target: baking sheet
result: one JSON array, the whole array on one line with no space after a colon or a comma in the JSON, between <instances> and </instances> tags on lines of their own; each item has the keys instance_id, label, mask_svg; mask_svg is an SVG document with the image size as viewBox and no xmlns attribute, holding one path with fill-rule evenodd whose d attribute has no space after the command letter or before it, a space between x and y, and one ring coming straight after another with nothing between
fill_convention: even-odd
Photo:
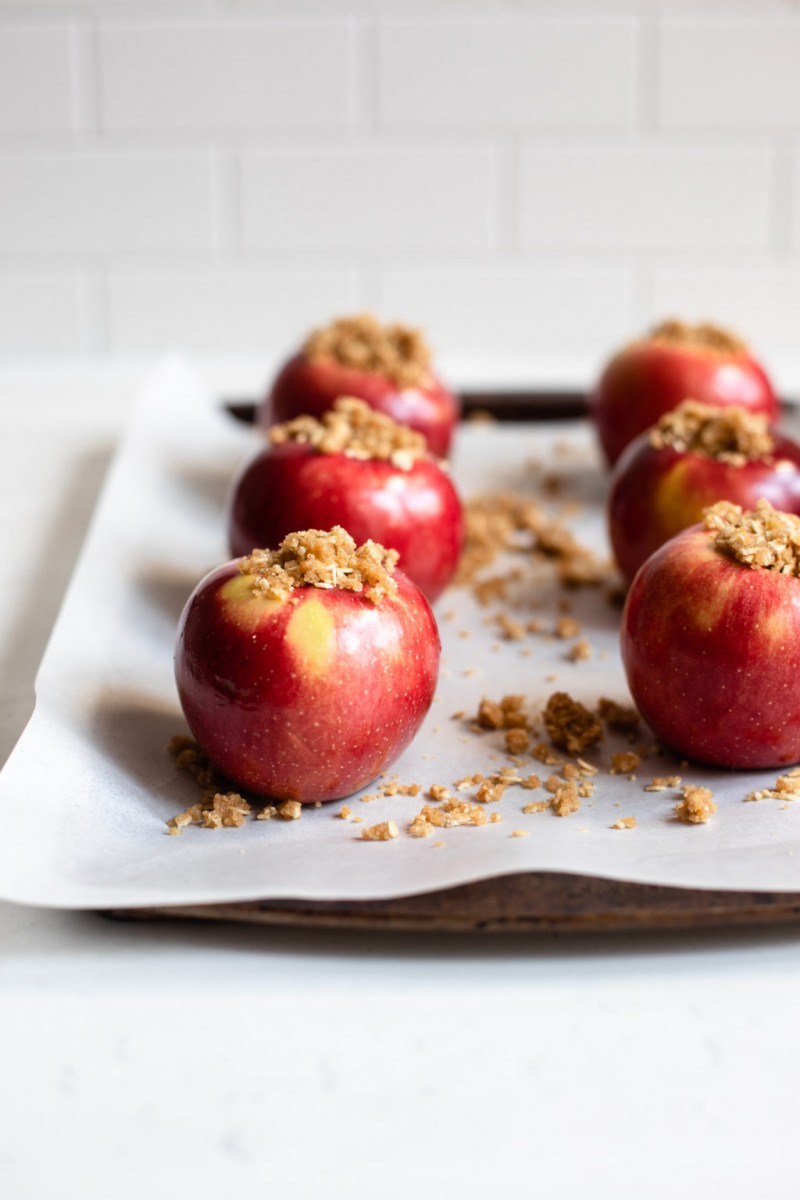
<instances>
[{"instance_id":1,"label":"baking sheet","mask_svg":"<svg viewBox=\"0 0 800 1200\"><path fill-rule=\"evenodd\" d=\"M599 766L595 796L569 817L521 812L524 805L545 795L512 787L487 811L501 815L499 823L440 830L424 840L406 834L425 797L387 796L362 804L359 793L347 803L361 824L336 818L339 803L305 810L300 821L249 821L240 829L189 828L179 837L168 836L165 821L197 798L195 785L176 771L166 748L172 734L186 732L171 673L175 630L181 607L196 581L226 556L222 505L233 471L255 446L256 432L230 418L185 361L164 364L145 389L130 430L115 460L38 676L36 712L0 777L0 896L8 900L61 907L128 907L226 902L261 898L386 899L522 871L560 871L654 884L721 889L800 891L800 806L773 801L742 802L749 791L772 784L777 773L726 773L680 766L670 758L643 761L635 781L608 773L612 752L630 747L616 736L584 756ZM422 731L390 772L401 783L449 785L476 770L488 775L508 762L501 733L475 733L458 711L474 715L481 699L522 692L535 713L554 690L564 690L593 708L600 696L629 701L617 649L618 612L597 589L572 593L573 612L593 650L591 660L573 663L566 656L571 642L549 636L564 596L548 568L533 572L523 558L514 618L541 620L545 633L504 641L494 622L500 605L481 607L467 589L449 589L436 606L443 638L443 667L436 699ZM584 424L467 426L460 438L453 471L463 493L513 487L539 496L544 475L556 475L563 485L554 510L580 502L571 524L578 537L598 551L605 543L602 509L604 483L590 429ZM672 774L712 787L720 810L706 826L687 826L674 819L675 792L644 792L649 778ZM396 821L401 835L390 842L364 842L361 828L389 819ZM520 772L547 775L549 768L531 760ZM615 830L613 822L635 816L636 829Z\"/></svg>"}]
</instances>

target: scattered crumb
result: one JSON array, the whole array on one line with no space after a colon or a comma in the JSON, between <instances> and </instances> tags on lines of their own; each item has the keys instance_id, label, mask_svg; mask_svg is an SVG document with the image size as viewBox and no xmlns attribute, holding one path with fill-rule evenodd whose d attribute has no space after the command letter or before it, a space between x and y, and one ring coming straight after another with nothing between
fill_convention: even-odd
<instances>
[{"instance_id":1,"label":"scattered crumb","mask_svg":"<svg viewBox=\"0 0 800 1200\"><path fill-rule=\"evenodd\" d=\"M514 755L521 755L530 747L530 738L528 733L523 729L517 728L513 728L506 731L505 736L505 743L508 753Z\"/></svg>"},{"instance_id":2,"label":"scattered crumb","mask_svg":"<svg viewBox=\"0 0 800 1200\"><path fill-rule=\"evenodd\" d=\"M755 801L763 799L793 800L800 799L800 766L777 778L773 787L749 793L746 797L746 801Z\"/></svg>"},{"instance_id":3,"label":"scattered crumb","mask_svg":"<svg viewBox=\"0 0 800 1200\"><path fill-rule=\"evenodd\" d=\"M386 841L394 839L398 836L398 828L394 821L390 820L366 827L361 831L361 840L372 841Z\"/></svg>"},{"instance_id":4,"label":"scattered crumb","mask_svg":"<svg viewBox=\"0 0 800 1200\"><path fill-rule=\"evenodd\" d=\"M287 800L277 806L277 815L284 820L294 820L299 819L302 813L302 806L300 802L295 800Z\"/></svg>"},{"instance_id":5,"label":"scattered crumb","mask_svg":"<svg viewBox=\"0 0 800 1200\"><path fill-rule=\"evenodd\" d=\"M642 719L636 709L630 706L620 704L615 701L601 696L597 706L597 714L610 730L625 735L633 736L637 733Z\"/></svg>"},{"instance_id":6,"label":"scattered crumb","mask_svg":"<svg viewBox=\"0 0 800 1200\"><path fill-rule=\"evenodd\" d=\"M682 793L683 798L675 807L675 812L679 821L690 824L706 823L717 810L717 806L713 799L713 793L709 788L692 785L684 785Z\"/></svg>"},{"instance_id":7,"label":"scattered crumb","mask_svg":"<svg viewBox=\"0 0 800 1200\"><path fill-rule=\"evenodd\" d=\"M591 659L593 652L590 644L586 639L581 639L572 646L567 652L566 656L568 660L575 663Z\"/></svg>"},{"instance_id":8,"label":"scattered crumb","mask_svg":"<svg viewBox=\"0 0 800 1200\"><path fill-rule=\"evenodd\" d=\"M510 836L514 838L525 838L530 836L530 831L521 829L516 829L511 832Z\"/></svg>"},{"instance_id":9,"label":"scattered crumb","mask_svg":"<svg viewBox=\"0 0 800 1200\"><path fill-rule=\"evenodd\" d=\"M552 811L559 817L568 816L580 809L581 803L577 788L574 783L566 783L556 791L551 802Z\"/></svg>"},{"instance_id":10,"label":"scattered crumb","mask_svg":"<svg viewBox=\"0 0 800 1200\"><path fill-rule=\"evenodd\" d=\"M555 636L560 639L568 640L579 636L582 631L582 625L572 616L563 615L558 618L555 625L554 632Z\"/></svg>"},{"instance_id":11,"label":"scattered crumb","mask_svg":"<svg viewBox=\"0 0 800 1200\"><path fill-rule=\"evenodd\" d=\"M644 790L647 792L661 792L677 788L682 784L681 776L675 775L670 776L654 776L650 783L645 786Z\"/></svg>"},{"instance_id":12,"label":"scattered crumb","mask_svg":"<svg viewBox=\"0 0 800 1200\"><path fill-rule=\"evenodd\" d=\"M635 828L637 823L635 817L631 816L629 817L621 818L614 822L610 827L612 829L618 830Z\"/></svg>"},{"instance_id":13,"label":"scattered crumb","mask_svg":"<svg viewBox=\"0 0 800 1200\"><path fill-rule=\"evenodd\" d=\"M547 702L543 716L545 728L552 742L555 746L572 754L579 754L589 747L596 744L602 737L602 728L600 722L587 708L564 692L556 692L551 695Z\"/></svg>"},{"instance_id":14,"label":"scattered crumb","mask_svg":"<svg viewBox=\"0 0 800 1200\"><path fill-rule=\"evenodd\" d=\"M550 808L550 801L546 801L532 801L528 803L521 809L524 814L532 814L544 812Z\"/></svg>"},{"instance_id":15,"label":"scattered crumb","mask_svg":"<svg viewBox=\"0 0 800 1200\"><path fill-rule=\"evenodd\" d=\"M612 756L612 764L610 770L610 774L615 774L634 775L641 762L640 756L632 751L615 752Z\"/></svg>"},{"instance_id":16,"label":"scattered crumb","mask_svg":"<svg viewBox=\"0 0 800 1200\"><path fill-rule=\"evenodd\" d=\"M347 805L343 805L335 815L339 818L346 820L352 815L351 809Z\"/></svg>"}]
</instances>

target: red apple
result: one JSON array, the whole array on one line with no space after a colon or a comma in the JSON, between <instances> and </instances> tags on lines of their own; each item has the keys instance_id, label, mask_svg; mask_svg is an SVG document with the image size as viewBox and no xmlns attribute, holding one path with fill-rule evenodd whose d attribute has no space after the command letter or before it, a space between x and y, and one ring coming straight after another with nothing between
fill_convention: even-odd
<instances>
[{"instance_id":1,"label":"red apple","mask_svg":"<svg viewBox=\"0 0 800 1200\"><path fill-rule=\"evenodd\" d=\"M667 542L646 561L633 581L622 616L621 650L630 690L639 711L662 743L680 755L713 766L751 769L784 766L800 758L800 576L773 567L749 566L731 551L739 539L744 553L759 529L777 524L789 528L753 554L768 561L777 547L789 572L800 571L800 519L773 512L763 500L754 512L738 513L725 534L726 522L718 513L732 507L716 504L705 517L709 526L694 526Z\"/></svg>"},{"instance_id":2,"label":"red apple","mask_svg":"<svg viewBox=\"0 0 800 1200\"><path fill-rule=\"evenodd\" d=\"M175 666L179 696L190 730L216 767L238 786L261 795L309 803L342 798L366 785L390 765L414 737L432 701L438 673L440 645L435 619L423 594L399 569L392 575L397 588L371 600L368 585L363 591L344 590L336 584L293 584L287 594L275 596L262 589L264 576L254 561L265 556L256 555L218 567L200 583L186 605L180 623ZM296 552L298 537L349 539L342 529L327 535L311 530L286 540L284 560Z\"/></svg>"},{"instance_id":3,"label":"red apple","mask_svg":"<svg viewBox=\"0 0 800 1200\"><path fill-rule=\"evenodd\" d=\"M382 326L372 317L344 318L310 335L304 347L284 364L274 381L270 392L257 412L257 421L264 425L286 421L302 414L320 416L331 407L336 398L345 395L358 397L375 409L424 434L432 454L447 457L460 413L459 401L434 374L429 365L429 352L417 333L402 326Z\"/></svg>"},{"instance_id":4,"label":"red apple","mask_svg":"<svg viewBox=\"0 0 800 1200\"><path fill-rule=\"evenodd\" d=\"M771 384L764 370L741 341L732 334L706 324L693 326L669 320L656 327L648 337L626 346L614 355L604 369L590 400L590 409L605 456L612 466L630 441L657 421L662 414L688 398L719 407L734 405L765 414L772 423L778 418L779 406Z\"/></svg>"},{"instance_id":5,"label":"red apple","mask_svg":"<svg viewBox=\"0 0 800 1200\"><path fill-rule=\"evenodd\" d=\"M371 539L399 552L399 565L433 603L453 577L462 551L464 533L461 503L448 473L426 453L400 466L392 459L354 457L345 452L326 452L302 441L287 440L261 449L245 466L232 487L228 510L229 545L233 556L247 554L254 546L275 548L293 529L345 527L358 543Z\"/></svg>"},{"instance_id":6,"label":"red apple","mask_svg":"<svg viewBox=\"0 0 800 1200\"><path fill-rule=\"evenodd\" d=\"M670 538L701 519L704 509L722 498L749 509L763 496L779 510L800 514L800 445L788 438L767 433L766 420L744 414L742 409L714 410L703 406L703 411L711 416L705 428L713 421L722 427L736 420L762 425L762 452L746 458L746 450L723 450L718 456L676 439L672 445L662 431L670 415L652 430L637 437L626 449L613 470L608 501L608 521L610 538L617 564L629 582L649 555ZM686 406L682 405L671 414L679 417ZM727 445L736 447L735 437ZM746 438L739 443L746 449Z\"/></svg>"}]
</instances>

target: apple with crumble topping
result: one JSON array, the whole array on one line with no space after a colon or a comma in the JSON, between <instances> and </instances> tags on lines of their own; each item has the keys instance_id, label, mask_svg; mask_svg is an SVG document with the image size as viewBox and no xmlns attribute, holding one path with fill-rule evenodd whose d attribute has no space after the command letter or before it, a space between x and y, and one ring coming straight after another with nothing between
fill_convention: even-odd
<instances>
[{"instance_id":1,"label":"apple with crumble topping","mask_svg":"<svg viewBox=\"0 0 800 1200\"><path fill-rule=\"evenodd\" d=\"M344 529L307 530L289 535L276 551L258 551L217 568L204 579L187 602L180 621L174 668L179 696L191 733L218 770L237 786L262 796L308 803L337 799L354 793L386 769L412 740L431 704L438 676L440 642L435 620L425 596L396 566L397 554L369 541L358 547Z\"/></svg>"},{"instance_id":2,"label":"apple with crumble topping","mask_svg":"<svg viewBox=\"0 0 800 1200\"><path fill-rule=\"evenodd\" d=\"M357 396L374 409L423 434L433 455L446 458L460 414L460 402L433 373L431 352L419 331L401 324L384 325L368 313L338 319L310 334L302 348L283 365L272 385L270 392L258 410L256 420L263 425L277 424L305 414L318 417L331 408L338 396Z\"/></svg>"},{"instance_id":3,"label":"apple with crumble topping","mask_svg":"<svg viewBox=\"0 0 800 1200\"><path fill-rule=\"evenodd\" d=\"M707 322L692 326L674 319L658 324L646 338L636 341L617 352L606 365L590 399L590 409L607 462L612 466L630 441L656 423L660 416L688 398L717 407L733 405L764 414L771 424L778 418L779 405L771 384L763 368L740 339L731 333Z\"/></svg>"},{"instance_id":4,"label":"apple with crumble topping","mask_svg":"<svg viewBox=\"0 0 800 1200\"><path fill-rule=\"evenodd\" d=\"M800 444L770 431L766 416L737 407L716 408L688 400L662 416L656 425L629 444L613 470L607 507L610 539L618 566L629 582L645 559L671 537L702 519L703 510L722 498L751 509L762 496L779 510L800 514Z\"/></svg>"},{"instance_id":5,"label":"apple with crumble topping","mask_svg":"<svg viewBox=\"0 0 800 1200\"><path fill-rule=\"evenodd\" d=\"M665 746L696 762L727 768L756 769L784 766L800 759L800 517L777 511L763 498L752 511L722 500L707 510L702 524L691 527L666 543L643 564L630 587L622 617L621 650L630 690L639 712Z\"/></svg>"},{"instance_id":6,"label":"apple with crumble topping","mask_svg":"<svg viewBox=\"0 0 800 1200\"><path fill-rule=\"evenodd\" d=\"M307 415L269 429L270 445L260 450L245 466L234 483L228 506L228 535L232 555L246 555L254 546L276 548L287 534L298 529L343 526L357 542L372 540L399 552L399 566L433 603L456 572L465 535L461 502L446 468L431 456L420 433L395 422L354 397L340 397L320 420Z\"/></svg>"}]
</instances>

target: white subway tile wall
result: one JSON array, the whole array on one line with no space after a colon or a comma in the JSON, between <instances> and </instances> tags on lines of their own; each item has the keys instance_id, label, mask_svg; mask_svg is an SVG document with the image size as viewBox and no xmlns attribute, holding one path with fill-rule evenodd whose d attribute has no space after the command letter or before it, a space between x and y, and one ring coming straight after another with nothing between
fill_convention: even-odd
<instances>
[{"instance_id":1,"label":"white subway tile wall","mask_svg":"<svg viewBox=\"0 0 800 1200\"><path fill-rule=\"evenodd\" d=\"M796 0L161 0L0 0L0 353L4 356L154 355L179 344L197 355L275 357L313 325L337 313L364 308L425 325L442 357L496 361L498 378L506 378L505 362L574 358L576 377L609 349L667 313L734 324L765 355L800 354L800 2Z\"/></svg>"}]
</instances>

